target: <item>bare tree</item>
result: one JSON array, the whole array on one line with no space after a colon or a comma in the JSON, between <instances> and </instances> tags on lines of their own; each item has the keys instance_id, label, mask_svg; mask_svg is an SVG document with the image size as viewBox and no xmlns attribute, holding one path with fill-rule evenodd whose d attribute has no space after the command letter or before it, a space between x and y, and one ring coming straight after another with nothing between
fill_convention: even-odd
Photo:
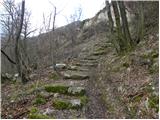
<instances>
[{"instance_id":1,"label":"bare tree","mask_svg":"<svg viewBox=\"0 0 160 120\"><path fill-rule=\"evenodd\" d=\"M137 44L139 40L143 38L143 24L144 18L142 4L137 5L139 6L138 10L139 12L138 19L139 17L138 23L138 27L137 38L134 42L133 40L130 33L129 28L128 22L126 14L126 8L123 1L112 1L111 3L113 8L115 19L116 24L116 28L117 38L115 42L113 39L113 41L115 45L116 51L119 53L127 52L131 50L134 46L135 45ZM108 15L111 31L113 31L113 21L112 16L110 11L111 11L110 5L106 0L106 4L108 7Z\"/></svg>"},{"instance_id":2,"label":"bare tree","mask_svg":"<svg viewBox=\"0 0 160 120\"><path fill-rule=\"evenodd\" d=\"M24 48L24 46L26 47L26 43L23 44L23 43L26 39L29 34L33 32L34 31L28 31L28 18L24 19L25 13L25 2L26 1L22 0L22 4L17 6L15 5L14 0L5 0L3 3L4 9L5 7L6 12L1 19L1 23L4 29L3 29L5 34L9 36L7 41L8 41L13 45L14 43L14 48L15 62L13 62L12 58L7 55L3 50L1 50L2 54L4 54L11 63L16 63L16 67L19 74L21 78L23 83L26 83L29 79L28 77L29 69L24 58L28 57L24 55L24 53L27 54L26 48ZM5 48L4 46L3 48Z\"/></svg>"}]
</instances>

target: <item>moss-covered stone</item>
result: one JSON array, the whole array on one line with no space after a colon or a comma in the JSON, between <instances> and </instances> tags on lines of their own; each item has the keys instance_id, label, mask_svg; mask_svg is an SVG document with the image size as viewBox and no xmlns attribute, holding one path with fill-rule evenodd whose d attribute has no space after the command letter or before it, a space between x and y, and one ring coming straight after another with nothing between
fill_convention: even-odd
<instances>
[{"instance_id":1,"label":"moss-covered stone","mask_svg":"<svg viewBox=\"0 0 160 120\"><path fill-rule=\"evenodd\" d=\"M82 96L81 98L80 96L81 103L83 106L87 104L88 103L88 99L87 96Z\"/></svg>"},{"instance_id":2,"label":"moss-covered stone","mask_svg":"<svg viewBox=\"0 0 160 120\"><path fill-rule=\"evenodd\" d=\"M71 107L71 103L67 101L59 100L54 100L53 103L53 107L57 109L63 110L64 109L70 109Z\"/></svg>"},{"instance_id":3,"label":"moss-covered stone","mask_svg":"<svg viewBox=\"0 0 160 120\"><path fill-rule=\"evenodd\" d=\"M83 96L85 93L86 92L84 87L69 87L68 90L68 94L73 95L79 96Z\"/></svg>"},{"instance_id":4,"label":"moss-covered stone","mask_svg":"<svg viewBox=\"0 0 160 120\"><path fill-rule=\"evenodd\" d=\"M53 103L53 107L56 109L62 110L67 109L78 109L82 108L83 104L82 105L81 99L75 99L71 100L54 100ZM84 100L83 102L85 102Z\"/></svg>"},{"instance_id":5,"label":"moss-covered stone","mask_svg":"<svg viewBox=\"0 0 160 120\"><path fill-rule=\"evenodd\" d=\"M50 119L50 117L46 115L41 114L39 113L37 108L36 107L32 107L29 112L28 118L31 119Z\"/></svg>"},{"instance_id":6,"label":"moss-covered stone","mask_svg":"<svg viewBox=\"0 0 160 120\"><path fill-rule=\"evenodd\" d=\"M33 104L40 105L41 104L45 104L46 102L46 100L45 99L41 97L37 97L33 102Z\"/></svg>"},{"instance_id":7,"label":"moss-covered stone","mask_svg":"<svg viewBox=\"0 0 160 120\"><path fill-rule=\"evenodd\" d=\"M29 114L29 119L50 119L50 117L49 116L38 113L32 113L34 114Z\"/></svg>"},{"instance_id":8,"label":"moss-covered stone","mask_svg":"<svg viewBox=\"0 0 160 120\"><path fill-rule=\"evenodd\" d=\"M58 85L56 86L45 86L45 90L48 92L59 93L63 94L67 94L68 90L69 87L67 86L62 86Z\"/></svg>"}]
</instances>

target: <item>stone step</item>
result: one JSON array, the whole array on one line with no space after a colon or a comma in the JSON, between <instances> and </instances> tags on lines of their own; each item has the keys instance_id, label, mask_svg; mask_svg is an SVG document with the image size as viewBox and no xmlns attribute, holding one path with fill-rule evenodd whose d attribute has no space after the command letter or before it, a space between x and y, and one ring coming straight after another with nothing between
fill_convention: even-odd
<instances>
[{"instance_id":1,"label":"stone step","mask_svg":"<svg viewBox=\"0 0 160 120\"><path fill-rule=\"evenodd\" d=\"M75 63L76 66L81 66L92 67L97 66L97 64L91 63Z\"/></svg>"},{"instance_id":2,"label":"stone step","mask_svg":"<svg viewBox=\"0 0 160 120\"><path fill-rule=\"evenodd\" d=\"M93 61L98 59L98 56L87 56L89 57L85 57L84 60L93 60Z\"/></svg>"},{"instance_id":3,"label":"stone step","mask_svg":"<svg viewBox=\"0 0 160 120\"><path fill-rule=\"evenodd\" d=\"M87 97L85 96L83 96L78 98L72 99L57 99L53 100L53 107L56 109L60 110L73 109L80 109L87 104Z\"/></svg>"},{"instance_id":4,"label":"stone step","mask_svg":"<svg viewBox=\"0 0 160 120\"><path fill-rule=\"evenodd\" d=\"M79 96L83 96L86 92L84 87L76 86L71 86L57 85L46 85L44 89L46 89L44 90L50 93L56 93L68 95Z\"/></svg>"},{"instance_id":5,"label":"stone step","mask_svg":"<svg viewBox=\"0 0 160 120\"><path fill-rule=\"evenodd\" d=\"M88 67L84 67L71 65L70 66L69 65L67 69L73 71L88 71L90 70L86 68Z\"/></svg>"},{"instance_id":6,"label":"stone step","mask_svg":"<svg viewBox=\"0 0 160 120\"><path fill-rule=\"evenodd\" d=\"M98 64L98 62L94 60L80 60L79 63L84 64L96 64L94 65Z\"/></svg>"},{"instance_id":7,"label":"stone step","mask_svg":"<svg viewBox=\"0 0 160 120\"><path fill-rule=\"evenodd\" d=\"M53 106L54 108L59 110L72 109L77 109L81 108L81 100L79 99L66 100L64 99L55 99L57 100L53 100Z\"/></svg>"},{"instance_id":8,"label":"stone step","mask_svg":"<svg viewBox=\"0 0 160 120\"><path fill-rule=\"evenodd\" d=\"M62 75L64 79L70 79L77 80L81 80L89 78L89 76L86 72L76 71L63 71L65 72L61 72L61 76Z\"/></svg>"},{"instance_id":9,"label":"stone step","mask_svg":"<svg viewBox=\"0 0 160 120\"><path fill-rule=\"evenodd\" d=\"M79 81L81 80L56 80L58 81L54 81L54 85L58 85L69 86L84 86L86 84L87 80L83 81L85 80Z\"/></svg>"}]
</instances>

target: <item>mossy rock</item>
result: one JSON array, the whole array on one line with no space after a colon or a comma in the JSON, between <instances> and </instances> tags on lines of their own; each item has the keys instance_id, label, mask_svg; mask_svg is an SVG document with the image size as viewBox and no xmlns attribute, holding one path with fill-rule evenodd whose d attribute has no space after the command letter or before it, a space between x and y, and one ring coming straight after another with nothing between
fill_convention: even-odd
<instances>
[{"instance_id":1,"label":"mossy rock","mask_svg":"<svg viewBox=\"0 0 160 120\"><path fill-rule=\"evenodd\" d=\"M53 103L53 107L60 110L66 109L70 109L72 105L71 104L70 102L62 100L54 100Z\"/></svg>"},{"instance_id":2,"label":"mossy rock","mask_svg":"<svg viewBox=\"0 0 160 120\"><path fill-rule=\"evenodd\" d=\"M32 107L30 110L28 117L30 119L50 119L50 117L46 115L44 115L38 112L38 109L36 107Z\"/></svg>"},{"instance_id":3,"label":"mossy rock","mask_svg":"<svg viewBox=\"0 0 160 120\"><path fill-rule=\"evenodd\" d=\"M49 116L38 113L33 113L35 114L29 114L29 119L50 119L50 117Z\"/></svg>"},{"instance_id":4,"label":"mossy rock","mask_svg":"<svg viewBox=\"0 0 160 120\"><path fill-rule=\"evenodd\" d=\"M68 94L73 95L79 96L83 96L85 93L86 92L84 87L69 87L68 90Z\"/></svg>"},{"instance_id":5,"label":"mossy rock","mask_svg":"<svg viewBox=\"0 0 160 120\"><path fill-rule=\"evenodd\" d=\"M54 108L59 110L70 109L78 109L82 108L83 105L80 99L74 99L72 100L54 100L53 102L53 106Z\"/></svg>"},{"instance_id":6,"label":"mossy rock","mask_svg":"<svg viewBox=\"0 0 160 120\"><path fill-rule=\"evenodd\" d=\"M60 79L60 76L55 73L53 73L48 77L51 79L56 80Z\"/></svg>"},{"instance_id":7,"label":"mossy rock","mask_svg":"<svg viewBox=\"0 0 160 120\"><path fill-rule=\"evenodd\" d=\"M66 86L62 86L58 85L56 86L52 85L54 86L45 86L45 90L48 92L59 93L63 94L67 94L68 92L68 88L70 87Z\"/></svg>"},{"instance_id":8,"label":"mossy rock","mask_svg":"<svg viewBox=\"0 0 160 120\"><path fill-rule=\"evenodd\" d=\"M33 102L33 104L40 105L41 104L45 104L46 102L45 98L39 97L37 97Z\"/></svg>"},{"instance_id":9,"label":"mossy rock","mask_svg":"<svg viewBox=\"0 0 160 120\"><path fill-rule=\"evenodd\" d=\"M82 96L81 98L80 96L81 103L83 106L87 104L88 102L88 97L86 96Z\"/></svg>"}]
</instances>

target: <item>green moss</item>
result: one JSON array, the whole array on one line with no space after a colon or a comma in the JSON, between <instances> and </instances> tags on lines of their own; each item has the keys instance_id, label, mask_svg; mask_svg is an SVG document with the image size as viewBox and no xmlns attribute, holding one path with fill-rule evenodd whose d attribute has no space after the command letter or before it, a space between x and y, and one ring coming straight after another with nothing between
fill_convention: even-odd
<instances>
[{"instance_id":1,"label":"green moss","mask_svg":"<svg viewBox=\"0 0 160 120\"><path fill-rule=\"evenodd\" d=\"M158 64L155 63L153 64L149 67L149 70L150 74L157 73L158 73L159 69L159 68Z\"/></svg>"},{"instance_id":2,"label":"green moss","mask_svg":"<svg viewBox=\"0 0 160 120\"><path fill-rule=\"evenodd\" d=\"M33 102L33 104L40 105L41 104L45 104L46 102L46 100L45 99L41 97L37 97Z\"/></svg>"},{"instance_id":3,"label":"green moss","mask_svg":"<svg viewBox=\"0 0 160 120\"><path fill-rule=\"evenodd\" d=\"M60 78L60 76L55 73L52 73L49 78L55 80L61 79Z\"/></svg>"},{"instance_id":4,"label":"green moss","mask_svg":"<svg viewBox=\"0 0 160 120\"><path fill-rule=\"evenodd\" d=\"M153 50L149 52L143 54L142 57L146 59L151 59L158 58L159 54L156 50Z\"/></svg>"},{"instance_id":5,"label":"green moss","mask_svg":"<svg viewBox=\"0 0 160 120\"><path fill-rule=\"evenodd\" d=\"M34 114L29 114L29 119L50 119L50 117L49 116L38 113L32 113Z\"/></svg>"},{"instance_id":6,"label":"green moss","mask_svg":"<svg viewBox=\"0 0 160 120\"><path fill-rule=\"evenodd\" d=\"M124 64L123 62L123 66L127 68L130 66L129 63L125 62Z\"/></svg>"},{"instance_id":7,"label":"green moss","mask_svg":"<svg viewBox=\"0 0 160 120\"><path fill-rule=\"evenodd\" d=\"M82 96L81 98L80 96L81 103L82 105L86 105L88 103L88 99L87 96Z\"/></svg>"},{"instance_id":8,"label":"green moss","mask_svg":"<svg viewBox=\"0 0 160 120\"><path fill-rule=\"evenodd\" d=\"M38 109L36 107L32 107L29 111L29 116L28 114L29 119L49 119L49 117L45 115L38 113Z\"/></svg>"},{"instance_id":9,"label":"green moss","mask_svg":"<svg viewBox=\"0 0 160 120\"><path fill-rule=\"evenodd\" d=\"M132 98L132 102L136 103L134 102L140 102L141 98L142 100L143 94L138 94L140 95L137 95Z\"/></svg>"},{"instance_id":10,"label":"green moss","mask_svg":"<svg viewBox=\"0 0 160 120\"><path fill-rule=\"evenodd\" d=\"M158 58L159 54L158 52L153 50L151 53L151 57L154 58Z\"/></svg>"},{"instance_id":11,"label":"green moss","mask_svg":"<svg viewBox=\"0 0 160 120\"><path fill-rule=\"evenodd\" d=\"M58 100L54 100L53 103L53 107L57 109L63 110L64 109L70 109L71 107L72 106L70 102L66 101Z\"/></svg>"},{"instance_id":12,"label":"green moss","mask_svg":"<svg viewBox=\"0 0 160 120\"><path fill-rule=\"evenodd\" d=\"M59 93L63 94L67 94L68 90L69 87L65 86L61 86L57 85L58 86L45 86L45 90L48 92Z\"/></svg>"},{"instance_id":13,"label":"green moss","mask_svg":"<svg viewBox=\"0 0 160 120\"><path fill-rule=\"evenodd\" d=\"M155 108L156 112L160 111L159 110L159 97L155 95L151 95L153 96L150 96L148 101L149 103L149 107L151 108Z\"/></svg>"},{"instance_id":14,"label":"green moss","mask_svg":"<svg viewBox=\"0 0 160 120\"><path fill-rule=\"evenodd\" d=\"M30 109L30 113L37 113L38 111L39 110L35 107L33 107Z\"/></svg>"}]
</instances>

